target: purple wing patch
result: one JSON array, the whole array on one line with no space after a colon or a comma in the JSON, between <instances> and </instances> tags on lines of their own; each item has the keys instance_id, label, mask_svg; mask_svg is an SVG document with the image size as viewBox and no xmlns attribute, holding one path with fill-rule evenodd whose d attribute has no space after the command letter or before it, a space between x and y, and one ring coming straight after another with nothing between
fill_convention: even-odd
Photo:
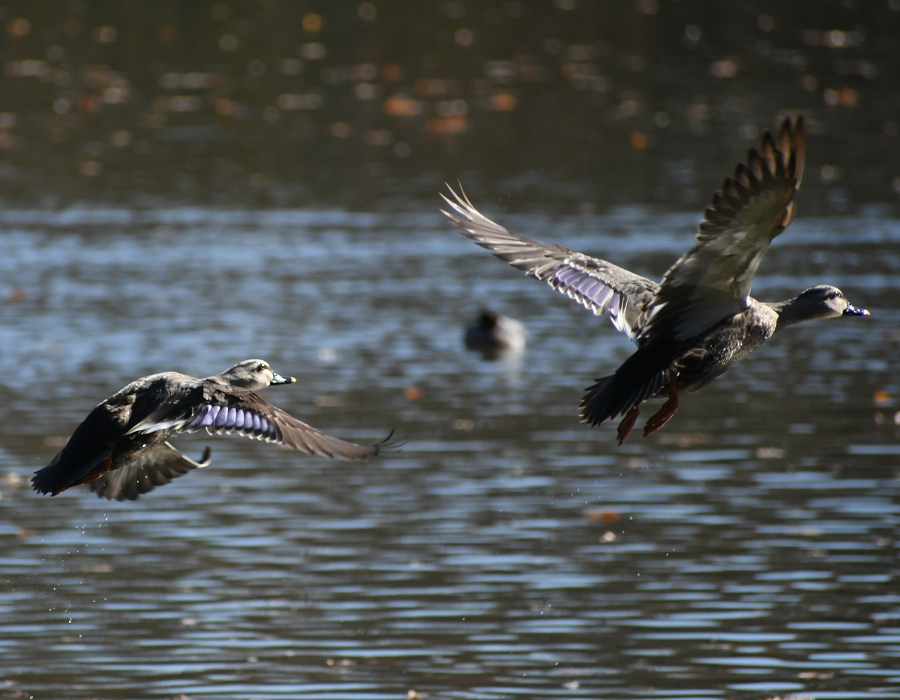
<instances>
[{"instance_id":1,"label":"purple wing patch","mask_svg":"<svg viewBox=\"0 0 900 700\"><path fill-rule=\"evenodd\" d=\"M568 287L581 278L585 274L582 272L569 266L563 266L555 271L551 278L556 279L560 286Z\"/></svg>"},{"instance_id":2,"label":"purple wing patch","mask_svg":"<svg viewBox=\"0 0 900 700\"><path fill-rule=\"evenodd\" d=\"M187 427L188 430L196 429L210 425L214 422L216 417L220 410L220 406L209 405L205 405L197 416Z\"/></svg>"},{"instance_id":3,"label":"purple wing patch","mask_svg":"<svg viewBox=\"0 0 900 700\"><path fill-rule=\"evenodd\" d=\"M585 293L585 295L593 298L595 304L600 308L607 306L615 294L612 288L608 287L598 280L593 280L593 283ZM595 289L595 286L599 286L601 289Z\"/></svg>"},{"instance_id":4,"label":"purple wing patch","mask_svg":"<svg viewBox=\"0 0 900 700\"><path fill-rule=\"evenodd\" d=\"M627 297L599 278L586 271L567 263L562 265L548 278L548 282L556 289L563 292L572 299L580 303L597 315L608 313L611 321L617 330L624 332L633 340L636 336L636 329L629 327L626 318Z\"/></svg>"},{"instance_id":5,"label":"purple wing patch","mask_svg":"<svg viewBox=\"0 0 900 700\"><path fill-rule=\"evenodd\" d=\"M235 432L248 437L269 441L277 441L279 437L278 432L273 424L264 417L250 410L239 407L227 407L208 404L204 406L195 418L187 427L186 431L193 431L205 427L210 434L218 434Z\"/></svg>"},{"instance_id":6,"label":"purple wing patch","mask_svg":"<svg viewBox=\"0 0 900 700\"><path fill-rule=\"evenodd\" d=\"M598 315L606 312L609 302L615 295L615 290L600 279L580 269L566 265L559 269L548 279L555 288L565 291L567 295L581 303Z\"/></svg>"}]
</instances>

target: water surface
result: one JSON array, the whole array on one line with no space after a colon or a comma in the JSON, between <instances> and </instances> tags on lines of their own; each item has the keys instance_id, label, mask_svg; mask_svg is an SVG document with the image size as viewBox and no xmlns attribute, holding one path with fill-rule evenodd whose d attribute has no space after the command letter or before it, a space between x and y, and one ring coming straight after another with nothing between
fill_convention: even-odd
<instances>
[{"instance_id":1,"label":"water surface","mask_svg":"<svg viewBox=\"0 0 900 700\"><path fill-rule=\"evenodd\" d=\"M897 547L900 501L897 386L900 223L887 218L798 219L768 254L753 291L763 299L783 298L811 284L830 281L874 315L793 328L697 396L686 397L676 418L657 435L616 447L612 425L590 430L576 421L581 389L626 358L632 347L607 323L502 264L458 235L434 212L417 214L205 208L146 209L76 206L55 210L14 208L0 213L2 308L0 372L0 524L0 635L4 698L318 698L373 700L410 697L451 698L887 698L900 694L900 601ZM269 400L332 434L356 441L378 441L394 426L409 444L369 464L329 463L246 440L183 435L177 445L195 456L212 444L214 464L132 504L109 503L77 490L54 498L36 497L25 482L32 471L46 464L93 405L137 376L170 368L205 376L257 355L299 383L266 391ZM485 211L522 232L597 254L656 278L689 243L694 219L631 208L596 217L521 215L484 200ZM525 321L530 336L524 356L491 363L463 350L462 329L484 304Z\"/></svg>"}]
</instances>

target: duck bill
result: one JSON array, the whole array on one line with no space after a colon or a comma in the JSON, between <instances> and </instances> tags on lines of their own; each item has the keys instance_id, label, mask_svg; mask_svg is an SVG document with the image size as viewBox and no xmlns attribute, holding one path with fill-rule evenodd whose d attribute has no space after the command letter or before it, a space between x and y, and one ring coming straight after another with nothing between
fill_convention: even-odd
<instances>
[{"instance_id":1,"label":"duck bill","mask_svg":"<svg viewBox=\"0 0 900 700\"><path fill-rule=\"evenodd\" d=\"M270 385L279 385L295 383L297 378L291 376L287 377L284 377L276 373L275 373Z\"/></svg>"},{"instance_id":2,"label":"duck bill","mask_svg":"<svg viewBox=\"0 0 900 700\"><path fill-rule=\"evenodd\" d=\"M855 307L849 304L842 314L844 316L869 316L870 312L868 310Z\"/></svg>"}]
</instances>

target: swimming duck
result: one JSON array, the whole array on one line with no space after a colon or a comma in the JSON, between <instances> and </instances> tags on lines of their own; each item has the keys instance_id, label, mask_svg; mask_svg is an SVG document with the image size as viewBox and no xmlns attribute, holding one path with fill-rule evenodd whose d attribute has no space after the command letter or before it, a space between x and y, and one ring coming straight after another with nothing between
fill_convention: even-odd
<instances>
[{"instance_id":1,"label":"swimming duck","mask_svg":"<svg viewBox=\"0 0 900 700\"><path fill-rule=\"evenodd\" d=\"M501 315L489 309L483 309L476 320L465 329L464 341L467 348L479 351L487 357L495 358L505 353L519 353L524 349L526 342L524 325L515 319Z\"/></svg>"},{"instance_id":2,"label":"swimming duck","mask_svg":"<svg viewBox=\"0 0 900 700\"><path fill-rule=\"evenodd\" d=\"M137 379L98 405L76 429L65 446L46 467L36 472L32 480L33 489L41 494L57 495L74 486L85 484L100 497L118 500L132 500L187 473L210 464L209 447L197 462L181 453L167 441L170 437L182 432L194 432L205 428L210 435L235 433L254 439L287 446L303 453L348 460L359 460L374 456L389 443L390 435L377 445L356 445L327 435L269 404L255 392L268 387L293 383L296 378L278 375L265 360L250 358L219 374L200 379L176 372L154 374Z\"/></svg>"},{"instance_id":3,"label":"swimming duck","mask_svg":"<svg viewBox=\"0 0 900 700\"><path fill-rule=\"evenodd\" d=\"M760 302L750 296L752 280L770 243L791 223L796 211L795 194L802 177L805 153L803 116L785 119L776 137L766 130L759 149L751 148L745 163L741 163L712 200L698 229L695 245L669 268L660 284L605 261L556 245L549 245L508 230L479 213L461 190L442 197L452 209L443 212L462 233L509 264L553 287L598 315L607 313L615 327L637 343L638 350L611 375L595 381L581 402L581 419L592 427L623 414L617 432L619 445L627 438L639 416L641 403L653 397L667 397L665 405L646 422L644 436L657 431L671 419L679 407L679 395L701 389L786 326L806 321L843 316L868 316L870 312L852 306L837 287L817 285L784 302Z\"/></svg>"}]
</instances>

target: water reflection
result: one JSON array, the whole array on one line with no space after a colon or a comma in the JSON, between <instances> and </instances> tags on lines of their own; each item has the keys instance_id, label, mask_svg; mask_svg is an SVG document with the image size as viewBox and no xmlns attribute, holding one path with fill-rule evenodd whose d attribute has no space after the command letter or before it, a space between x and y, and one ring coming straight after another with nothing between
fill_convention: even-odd
<instances>
[{"instance_id":1,"label":"water reflection","mask_svg":"<svg viewBox=\"0 0 900 700\"><path fill-rule=\"evenodd\" d=\"M809 166L804 187L817 205L844 212L864 202L897 204L898 123L892 98L897 92L898 44L892 35L900 9L895 2L827 4L807 1L776 7L756 1L725 9L712 0L668 4L657 0L601 4L566 0L550 3L445 1L419 4L383 0L345 5L211 2L176 7L155 3L133 6L79 2L12 4L4 10L0 54L0 179L5 197L42 197L50 204L81 199L124 200L161 194L189 201L263 203L270 205L327 203L391 210L414 198L429 201L442 182L464 174L472 195L483 202L489 191L523 200L550 199L587 210L635 201L701 206L716 183L726 144L753 142L780 110L803 110L827 146Z\"/></svg>"},{"instance_id":2,"label":"water reflection","mask_svg":"<svg viewBox=\"0 0 900 700\"><path fill-rule=\"evenodd\" d=\"M345 698L447 697L452 698L564 697L749 698L804 694L830 698L885 698L897 694L900 639L896 536L899 518L892 334L900 319L888 304L900 258L900 224L891 219L799 220L770 252L754 293L767 299L825 274L874 312L868 324L828 324L788 333L690 401L668 435L615 447L613 429L580 427L574 414L586 372L603 372L632 350L606 323L477 253L439 218L434 215L202 209L23 209L3 212L1 272L11 294L3 304L0 398L3 545L0 630L6 696ZM27 488L27 475L47 462L92 404L137 374L172 368L205 375L245 356L263 355L300 381L278 395L279 406L358 442L377 440L386 420L410 438L406 448L372 464L332 464L234 439L219 439L216 464L135 504L115 505L81 493L38 499ZM595 219L535 216L510 222L655 276L683 247L691 224L636 208ZM529 344L517 372L464 351L460 329L483 298L529 325ZM847 236L859 233L878 254L846 250ZM199 453L206 441L199 435L182 441L185 451Z\"/></svg>"}]
</instances>

